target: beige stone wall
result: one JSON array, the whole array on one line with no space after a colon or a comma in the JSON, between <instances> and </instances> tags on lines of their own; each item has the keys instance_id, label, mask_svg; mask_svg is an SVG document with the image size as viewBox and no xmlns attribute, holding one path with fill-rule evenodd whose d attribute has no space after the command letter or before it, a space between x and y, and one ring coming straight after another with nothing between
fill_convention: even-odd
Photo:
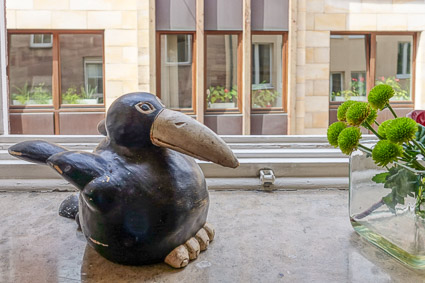
<instances>
[{"instance_id":1,"label":"beige stone wall","mask_svg":"<svg viewBox=\"0 0 425 283\"><path fill-rule=\"evenodd\" d=\"M289 100L295 100L290 111L293 111L291 134L325 134L328 123L330 50L330 31L416 31L421 32L425 29L425 3L421 1L383 0L379 1L363 0L301 0L299 1L290 1L291 5L297 5L297 13L292 13L290 21L292 31L296 31L296 48L291 48L289 52L296 52L290 56L296 57L296 66L290 70L290 81L292 76L296 76L296 84L291 86ZM425 43L421 39L425 36L421 33L419 37L416 71L416 90L415 109L425 109L425 95L421 93L425 90Z\"/></svg>"},{"instance_id":2,"label":"beige stone wall","mask_svg":"<svg viewBox=\"0 0 425 283\"><path fill-rule=\"evenodd\" d=\"M110 105L114 99L125 93L141 90L150 91L149 54L150 39L149 32L149 0L6 0L7 29L75 29L82 30L87 29L104 30L105 82L105 88L106 106Z\"/></svg>"}]
</instances>

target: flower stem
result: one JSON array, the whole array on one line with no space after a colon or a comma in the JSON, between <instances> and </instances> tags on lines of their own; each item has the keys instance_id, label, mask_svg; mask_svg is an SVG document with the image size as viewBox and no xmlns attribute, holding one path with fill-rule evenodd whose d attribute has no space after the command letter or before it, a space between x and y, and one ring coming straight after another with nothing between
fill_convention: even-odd
<instances>
[{"instance_id":1,"label":"flower stem","mask_svg":"<svg viewBox=\"0 0 425 283\"><path fill-rule=\"evenodd\" d=\"M416 205L415 210L417 214L418 212L421 216L421 205L423 201L423 185L421 185L423 184L419 185L418 194L416 200Z\"/></svg>"},{"instance_id":2,"label":"flower stem","mask_svg":"<svg viewBox=\"0 0 425 283\"><path fill-rule=\"evenodd\" d=\"M388 103L387 106L389 110L390 110L394 117L395 118L397 118L397 116L395 112L391 106L390 107L390 103Z\"/></svg>"},{"instance_id":3,"label":"flower stem","mask_svg":"<svg viewBox=\"0 0 425 283\"><path fill-rule=\"evenodd\" d=\"M385 139L377 133L369 123L365 121L366 122L363 122L364 127L374 133L380 140Z\"/></svg>"},{"instance_id":4,"label":"flower stem","mask_svg":"<svg viewBox=\"0 0 425 283\"><path fill-rule=\"evenodd\" d=\"M421 153L425 158L425 147L424 149L423 145L419 144L414 138L412 141L412 142L417 148L418 146L418 148L421 152Z\"/></svg>"},{"instance_id":5,"label":"flower stem","mask_svg":"<svg viewBox=\"0 0 425 283\"><path fill-rule=\"evenodd\" d=\"M371 153L372 152L370 148L367 147L360 144L359 143L358 147L361 148L368 153Z\"/></svg>"},{"instance_id":6,"label":"flower stem","mask_svg":"<svg viewBox=\"0 0 425 283\"><path fill-rule=\"evenodd\" d=\"M374 123L379 127L380 125L375 119Z\"/></svg>"},{"instance_id":7,"label":"flower stem","mask_svg":"<svg viewBox=\"0 0 425 283\"><path fill-rule=\"evenodd\" d=\"M374 204L369 208L363 212L356 215L355 216L356 219L362 219L369 215L374 211L382 206L384 203L383 199L380 200L380 201Z\"/></svg>"}]
</instances>

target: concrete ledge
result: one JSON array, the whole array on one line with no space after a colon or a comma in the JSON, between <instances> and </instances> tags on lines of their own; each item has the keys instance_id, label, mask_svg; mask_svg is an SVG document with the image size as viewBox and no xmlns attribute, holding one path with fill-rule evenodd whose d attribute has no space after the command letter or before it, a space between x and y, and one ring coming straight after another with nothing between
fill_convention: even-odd
<instances>
[{"instance_id":1,"label":"concrete ledge","mask_svg":"<svg viewBox=\"0 0 425 283\"><path fill-rule=\"evenodd\" d=\"M325 189L348 189L348 178L344 177L324 178L292 178L277 178L274 185L270 187L264 187L260 182L259 178L206 178L207 183L209 190L258 190L262 191L285 190ZM0 191L14 191L18 192L22 191L41 192L63 191L72 192L78 191L73 185L62 179L2 179L0 182Z\"/></svg>"},{"instance_id":2,"label":"concrete ledge","mask_svg":"<svg viewBox=\"0 0 425 283\"><path fill-rule=\"evenodd\" d=\"M290 177L286 178L276 178L275 184L269 187L264 187L260 182L259 178L208 178L206 179L209 190L262 190L266 191L281 190L292 190L315 189L348 189L349 179L346 177L320 178L322 177L312 178L293 178Z\"/></svg>"}]
</instances>

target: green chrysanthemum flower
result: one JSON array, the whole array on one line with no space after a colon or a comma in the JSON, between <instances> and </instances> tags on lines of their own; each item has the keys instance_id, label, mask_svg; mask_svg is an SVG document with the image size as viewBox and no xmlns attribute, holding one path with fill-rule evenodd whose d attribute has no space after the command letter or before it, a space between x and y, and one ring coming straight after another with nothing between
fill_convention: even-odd
<instances>
[{"instance_id":1,"label":"green chrysanthemum flower","mask_svg":"<svg viewBox=\"0 0 425 283\"><path fill-rule=\"evenodd\" d=\"M402 146L391 142L387 140L380 140L374 147L372 151L372 157L376 164L380 166L385 166L389 163L393 162L397 160L397 158L401 156L403 152L403 150Z\"/></svg>"},{"instance_id":2,"label":"green chrysanthemum flower","mask_svg":"<svg viewBox=\"0 0 425 283\"><path fill-rule=\"evenodd\" d=\"M371 109L368 103L364 102L356 102L349 107L346 113L346 120L348 124L354 126L358 126L362 124L368 117L371 112Z\"/></svg>"},{"instance_id":3,"label":"green chrysanthemum flower","mask_svg":"<svg viewBox=\"0 0 425 283\"><path fill-rule=\"evenodd\" d=\"M357 149L361 137L361 133L359 128L357 127L350 127L341 131L341 132L338 137L338 145L343 154L349 155L355 150Z\"/></svg>"},{"instance_id":4,"label":"green chrysanthemum flower","mask_svg":"<svg viewBox=\"0 0 425 283\"><path fill-rule=\"evenodd\" d=\"M418 127L417 123L413 120L409 118L404 117L394 119L387 125L386 130L386 138L391 142L399 144L413 140L417 131L418 131Z\"/></svg>"},{"instance_id":5,"label":"green chrysanthemum flower","mask_svg":"<svg viewBox=\"0 0 425 283\"><path fill-rule=\"evenodd\" d=\"M340 121L334 123L329 126L327 132L327 136L329 143L333 146L337 147L338 145L338 137L342 130L343 130L347 127L345 123Z\"/></svg>"},{"instance_id":6,"label":"green chrysanthemum flower","mask_svg":"<svg viewBox=\"0 0 425 283\"><path fill-rule=\"evenodd\" d=\"M386 139L386 130L388 126L393 120L391 119L389 120L387 120L381 123L378 128L378 133L382 138Z\"/></svg>"},{"instance_id":7,"label":"green chrysanthemum flower","mask_svg":"<svg viewBox=\"0 0 425 283\"><path fill-rule=\"evenodd\" d=\"M377 110L382 110L389 102L390 98L394 96L394 91L392 87L388 85L385 84L382 84L375 86L369 93L368 97L368 101L372 107L373 108Z\"/></svg>"},{"instance_id":8,"label":"green chrysanthemum flower","mask_svg":"<svg viewBox=\"0 0 425 283\"><path fill-rule=\"evenodd\" d=\"M375 121L377 117L377 110L374 109L370 107L371 109L369 116L366 118L365 122L366 122L370 125L372 125Z\"/></svg>"},{"instance_id":9,"label":"green chrysanthemum flower","mask_svg":"<svg viewBox=\"0 0 425 283\"><path fill-rule=\"evenodd\" d=\"M337 119L340 121L346 121L346 113L349 107L357 101L347 100L349 101L347 101L343 103L338 107L337 114Z\"/></svg>"}]
</instances>

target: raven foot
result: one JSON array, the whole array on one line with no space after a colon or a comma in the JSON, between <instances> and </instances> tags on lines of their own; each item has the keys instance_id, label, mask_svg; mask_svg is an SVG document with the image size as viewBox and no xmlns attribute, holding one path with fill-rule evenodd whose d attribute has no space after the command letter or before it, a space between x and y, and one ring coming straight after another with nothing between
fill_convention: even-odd
<instances>
[{"instance_id":1,"label":"raven foot","mask_svg":"<svg viewBox=\"0 0 425 283\"><path fill-rule=\"evenodd\" d=\"M188 265L190 260L193 260L197 258L200 252L206 250L210 242L214 239L215 231L212 225L207 223L198 231L195 236L191 238L184 244L177 247L167 255L164 262L172 267L176 268L180 268L184 267Z\"/></svg>"}]
</instances>

